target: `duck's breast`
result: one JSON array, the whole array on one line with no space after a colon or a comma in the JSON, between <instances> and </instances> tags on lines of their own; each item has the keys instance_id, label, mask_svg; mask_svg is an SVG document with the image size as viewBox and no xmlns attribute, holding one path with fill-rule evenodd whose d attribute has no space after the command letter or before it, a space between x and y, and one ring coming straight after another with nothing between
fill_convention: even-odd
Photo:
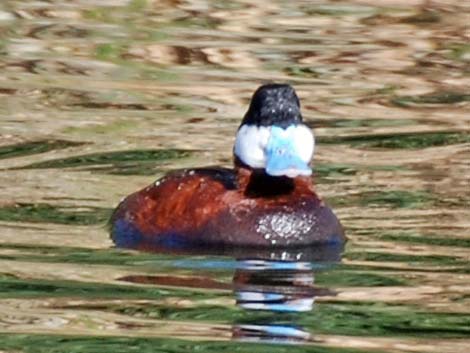
<instances>
[{"instance_id":1,"label":"duck's breast","mask_svg":"<svg viewBox=\"0 0 470 353\"><path fill-rule=\"evenodd\" d=\"M228 203L229 207L224 207L217 217L207 224L213 229L208 229L207 236L215 236L229 244L244 246L298 246L316 243L343 243L345 240L343 228L332 210L313 192L295 193L267 198L235 198Z\"/></svg>"}]
</instances>

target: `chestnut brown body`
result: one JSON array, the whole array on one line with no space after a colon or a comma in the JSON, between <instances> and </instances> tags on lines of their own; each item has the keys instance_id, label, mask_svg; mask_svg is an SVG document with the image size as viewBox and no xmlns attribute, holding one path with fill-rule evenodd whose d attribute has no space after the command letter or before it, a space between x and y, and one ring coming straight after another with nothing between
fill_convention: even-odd
<instances>
[{"instance_id":1,"label":"chestnut brown body","mask_svg":"<svg viewBox=\"0 0 470 353\"><path fill-rule=\"evenodd\" d=\"M302 246L317 243L343 243L345 239L342 227L332 211L315 193L310 176L293 178L268 176L264 172L242 167L233 169L217 168L207 168L188 170L170 174L151 185L127 197L117 208L111 220L111 228L112 238L118 246L141 248L159 246L181 248L195 246L250 246L269 247Z\"/></svg>"}]
</instances>

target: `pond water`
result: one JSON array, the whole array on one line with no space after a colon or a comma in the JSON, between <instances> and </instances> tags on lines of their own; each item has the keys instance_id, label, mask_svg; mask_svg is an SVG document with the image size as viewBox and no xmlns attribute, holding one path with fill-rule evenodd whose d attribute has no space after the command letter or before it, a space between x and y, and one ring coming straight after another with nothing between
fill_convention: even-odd
<instances>
[{"instance_id":1,"label":"pond water","mask_svg":"<svg viewBox=\"0 0 470 353\"><path fill-rule=\"evenodd\" d=\"M249 1L166 0L36 1L3 0L0 5L0 352L315 352L326 353L367 352L468 352L470 328L470 61L469 2L453 0ZM315 131L317 142L314 170L318 193L335 209L350 239L343 253L292 251L257 254L158 254L116 249L109 238L106 222L120 198L153 182L158 177L173 169L209 165L231 166L233 137L253 91L263 82L291 82L301 97L304 119Z\"/></svg>"}]
</instances>

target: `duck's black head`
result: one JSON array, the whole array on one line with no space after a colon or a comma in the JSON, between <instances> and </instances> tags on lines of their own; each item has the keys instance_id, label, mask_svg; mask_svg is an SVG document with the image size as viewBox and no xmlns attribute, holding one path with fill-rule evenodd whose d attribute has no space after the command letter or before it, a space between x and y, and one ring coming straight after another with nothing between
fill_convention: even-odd
<instances>
[{"instance_id":1,"label":"duck's black head","mask_svg":"<svg viewBox=\"0 0 470 353\"><path fill-rule=\"evenodd\" d=\"M268 84L258 88L253 96L248 110L238 130L234 148L235 160L240 161L246 166L256 169L260 169L270 176L286 176L292 178L302 175L308 175L312 173L309 163L313 155L314 147L314 140L311 130L302 123L299 100L293 88L286 84Z\"/></svg>"},{"instance_id":2,"label":"duck's black head","mask_svg":"<svg viewBox=\"0 0 470 353\"><path fill-rule=\"evenodd\" d=\"M245 124L259 126L278 126L284 129L291 125L302 123L302 116L300 110L300 104L299 99L294 89L289 84L267 84L259 87L255 92L252 97L249 108L242 121L241 126Z\"/></svg>"}]
</instances>

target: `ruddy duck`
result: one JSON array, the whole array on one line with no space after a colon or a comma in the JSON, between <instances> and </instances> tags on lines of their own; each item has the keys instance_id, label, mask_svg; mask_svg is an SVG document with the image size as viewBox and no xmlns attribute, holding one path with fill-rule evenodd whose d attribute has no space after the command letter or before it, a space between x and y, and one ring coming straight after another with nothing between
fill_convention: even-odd
<instances>
[{"instance_id":1,"label":"ruddy duck","mask_svg":"<svg viewBox=\"0 0 470 353\"><path fill-rule=\"evenodd\" d=\"M323 243L344 243L345 238L342 226L332 211L315 193L311 178L312 170L309 165L314 151L314 137L311 131L302 121L299 99L291 86L283 84L269 84L259 87L253 96L248 110L237 132L234 147L234 168L208 167L173 172L147 187L128 196L119 205L111 218L111 236L117 246L132 248L156 248L161 247L182 248L219 246L238 247L248 246L269 247L303 246Z\"/></svg>"}]
</instances>

